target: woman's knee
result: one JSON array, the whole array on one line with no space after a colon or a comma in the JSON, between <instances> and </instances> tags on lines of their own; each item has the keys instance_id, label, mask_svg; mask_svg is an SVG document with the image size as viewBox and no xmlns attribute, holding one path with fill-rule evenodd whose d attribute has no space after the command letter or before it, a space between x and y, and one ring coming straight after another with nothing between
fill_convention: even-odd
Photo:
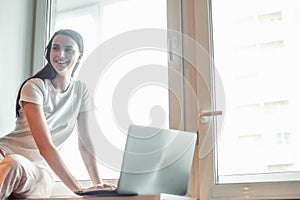
<instances>
[{"instance_id":1,"label":"woman's knee","mask_svg":"<svg viewBox=\"0 0 300 200\"><path fill-rule=\"evenodd\" d=\"M23 174L22 167L18 159L14 156L9 155L11 156L5 156L5 157L0 163L0 199L6 199L15 189L18 185L22 179Z\"/></svg>"},{"instance_id":2,"label":"woman's knee","mask_svg":"<svg viewBox=\"0 0 300 200\"><path fill-rule=\"evenodd\" d=\"M53 182L52 177L47 170L41 169L36 166L30 161L24 157L19 155L9 155L11 156L6 156L4 160L0 164L0 172L2 167L7 173L3 176L10 177L15 177L15 180L6 184L12 186L13 190L11 191L14 197L20 198L29 197L48 197L52 194ZM7 181L12 180L9 177Z\"/></svg>"}]
</instances>

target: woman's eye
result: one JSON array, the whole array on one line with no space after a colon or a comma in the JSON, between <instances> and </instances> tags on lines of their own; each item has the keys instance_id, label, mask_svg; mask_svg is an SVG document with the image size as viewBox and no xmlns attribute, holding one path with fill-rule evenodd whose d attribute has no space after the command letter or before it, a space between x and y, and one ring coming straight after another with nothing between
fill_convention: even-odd
<instances>
[{"instance_id":1,"label":"woman's eye","mask_svg":"<svg viewBox=\"0 0 300 200\"><path fill-rule=\"evenodd\" d=\"M58 46L54 46L53 45L52 50L57 51L59 50L59 47Z\"/></svg>"},{"instance_id":2,"label":"woman's eye","mask_svg":"<svg viewBox=\"0 0 300 200\"><path fill-rule=\"evenodd\" d=\"M67 53L73 53L73 49L71 48L66 48L65 51Z\"/></svg>"}]
</instances>

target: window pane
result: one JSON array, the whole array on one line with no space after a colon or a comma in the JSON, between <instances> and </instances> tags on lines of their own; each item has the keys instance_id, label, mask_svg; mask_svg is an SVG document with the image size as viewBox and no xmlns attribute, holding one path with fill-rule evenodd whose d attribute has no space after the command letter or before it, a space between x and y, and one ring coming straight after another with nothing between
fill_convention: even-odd
<instances>
[{"instance_id":1,"label":"window pane","mask_svg":"<svg viewBox=\"0 0 300 200\"><path fill-rule=\"evenodd\" d=\"M217 147L217 183L288 181L300 180L300 160L298 154L300 147L300 129L297 115L300 111L300 96L298 92L300 83L299 75L300 29L300 2L293 0L243 0L211 0L212 4L214 55L216 69L222 78L226 100L226 118ZM217 104L221 101L216 95Z\"/></svg>"},{"instance_id":2,"label":"window pane","mask_svg":"<svg viewBox=\"0 0 300 200\"><path fill-rule=\"evenodd\" d=\"M85 44L85 49L83 62L96 47L116 35L139 28L167 28L167 19L166 0L92 0L88 1L84 0L80 1L68 0L57 0L55 24L53 29L70 28L76 30L82 34ZM101 112L96 112L102 130L109 141L114 145L121 149L124 147L126 136L119 128L113 116L111 105L114 91L121 79L125 77L132 71L140 67L153 65L167 67L167 56L166 52L144 49L133 51L125 55L121 55L117 60L112 61L111 65L100 80L106 88L101 88L96 91L95 98L98 105L96 106L101 108ZM137 88L132 94L128 102L128 106L126 109L133 123L141 125L147 125L151 124L150 112L159 107L163 109L167 118L164 125L165 129L169 127L168 114L169 110L168 89L157 84L148 84ZM78 179L90 179L78 153L76 145L77 138L75 133L61 151L72 171ZM99 163L101 177L105 179L118 178L119 171L103 165ZM161 75L166 78L164 86L168 85L168 74L165 73ZM78 155L74 157L74 151ZM165 40L167 43L167 36Z\"/></svg>"}]
</instances>

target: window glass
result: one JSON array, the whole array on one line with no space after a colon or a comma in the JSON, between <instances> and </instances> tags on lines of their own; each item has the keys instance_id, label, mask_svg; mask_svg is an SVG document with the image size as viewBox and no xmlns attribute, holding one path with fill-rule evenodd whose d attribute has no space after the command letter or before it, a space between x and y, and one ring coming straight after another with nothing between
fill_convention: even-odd
<instances>
[{"instance_id":1,"label":"window glass","mask_svg":"<svg viewBox=\"0 0 300 200\"><path fill-rule=\"evenodd\" d=\"M300 101L299 89L300 81L299 77L300 27L300 2L292 0L243 0L211 0L212 4L213 34L215 67L222 79L226 100L225 122L217 145L217 183L265 182L282 181L300 181L300 161L298 155L300 148L300 140L298 117L300 110ZM217 104L221 103L217 93L216 99Z\"/></svg>"},{"instance_id":2,"label":"window glass","mask_svg":"<svg viewBox=\"0 0 300 200\"><path fill-rule=\"evenodd\" d=\"M92 0L88 1L84 0L57 0L55 14L53 32L59 29L66 28L70 28L75 30L82 34L85 44L85 51L82 63L94 49L104 42L119 34L129 31L142 28L167 28L167 19L166 0ZM107 86L98 90L95 95L97 106L104 108L97 115L99 124L104 121L101 125L108 140L114 145L121 149L124 148L126 137L119 128L113 116L111 107L104 107L102 106L111 104L113 96L113 92L116 86L122 78L126 77L127 73L141 66L154 65L167 67L167 56L166 52L144 49L131 52L113 61L112 64L101 81ZM141 125L150 125L151 119L149 113L158 106L164 110L165 114L168 118L169 107L168 88L155 84L149 84L140 87L134 91L128 102L128 106L126 109L133 123ZM78 179L88 179L89 177L78 153L76 144L77 138L75 133L61 151L68 165ZM120 172L105 165L99 164L101 177L105 179L118 178ZM169 122L167 118L164 124L165 129L169 127ZM164 75L167 86L168 75L166 72ZM167 35L165 39L167 43Z\"/></svg>"}]
</instances>

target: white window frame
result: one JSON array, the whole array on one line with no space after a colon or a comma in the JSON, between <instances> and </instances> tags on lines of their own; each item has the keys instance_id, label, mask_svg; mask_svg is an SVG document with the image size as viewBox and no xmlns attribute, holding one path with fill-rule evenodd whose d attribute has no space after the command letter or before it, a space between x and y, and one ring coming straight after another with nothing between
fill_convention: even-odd
<instances>
[{"instance_id":1,"label":"white window frame","mask_svg":"<svg viewBox=\"0 0 300 200\"><path fill-rule=\"evenodd\" d=\"M200 160L200 168L199 166L200 176L199 178L200 182L200 193L198 198L203 199L219 200L236 199L291 199L300 198L300 181L288 182L259 183L239 184L225 184L217 185L214 172L215 168L215 160L214 151L211 151L206 157ZM213 56L212 25L211 16L211 0L194 0L195 25L196 31L196 40ZM204 69L204 73L212 78L212 73L211 69ZM213 130L211 128L208 134L212 134ZM203 127L199 127L199 132L204 129ZM184 22L191 21L184 18ZM199 65L203 64L205 67L205 62L204 64L199 61ZM206 137L200 134L200 138ZM199 104L201 106L208 106Z\"/></svg>"},{"instance_id":2,"label":"white window frame","mask_svg":"<svg viewBox=\"0 0 300 200\"><path fill-rule=\"evenodd\" d=\"M35 12L35 23L34 38L33 59L33 73L36 73L45 63L45 61L44 56L45 58L44 52L50 33L50 29L52 25L51 18L52 14L51 10L52 10L54 0L46 0L44 1L36 1Z\"/></svg>"}]
</instances>

